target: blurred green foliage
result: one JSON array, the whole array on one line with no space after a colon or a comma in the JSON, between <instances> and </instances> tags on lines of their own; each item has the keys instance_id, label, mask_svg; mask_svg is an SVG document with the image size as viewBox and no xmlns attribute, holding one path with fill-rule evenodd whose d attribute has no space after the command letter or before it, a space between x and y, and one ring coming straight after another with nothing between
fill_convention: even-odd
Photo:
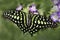
<instances>
[{"instance_id":1,"label":"blurred green foliage","mask_svg":"<svg viewBox=\"0 0 60 40\"><path fill-rule=\"evenodd\" d=\"M37 9L43 9L44 10L44 14L46 14L46 16L49 12L52 6L51 0L0 0L0 40L60 40L60 27L59 27L55 29L50 29L50 28L43 31L40 30L40 31L35 34L35 36L31 37L28 33L24 34L23 34L22 30L21 32L20 30L15 24L10 21L3 18L2 15L4 10L11 9L15 9L18 5L18 4L22 3L24 6L25 7L29 4L35 2L36 6L37 4Z\"/></svg>"}]
</instances>

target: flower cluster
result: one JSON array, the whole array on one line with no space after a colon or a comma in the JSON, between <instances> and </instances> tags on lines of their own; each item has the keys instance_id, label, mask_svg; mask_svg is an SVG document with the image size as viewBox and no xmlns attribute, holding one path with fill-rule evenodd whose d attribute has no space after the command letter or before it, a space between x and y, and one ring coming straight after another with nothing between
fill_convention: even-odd
<instances>
[{"instance_id":1,"label":"flower cluster","mask_svg":"<svg viewBox=\"0 0 60 40\"><path fill-rule=\"evenodd\" d=\"M57 6L58 11L57 11L52 14L50 15L52 16L50 16L53 21L56 22L56 21L60 22L60 0L53 0L54 5Z\"/></svg>"},{"instance_id":2,"label":"flower cluster","mask_svg":"<svg viewBox=\"0 0 60 40\"><path fill-rule=\"evenodd\" d=\"M58 10L58 11L55 12L50 15L50 17L55 23L56 21L60 22L60 0L52 0L52 1L55 7L56 6ZM33 4L29 6L29 12L31 12L33 14L38 14L38 11L35 4ZM16 10L22 10L23 8L23 6L21 5L17 7ZM55 8L55 10L56 10L56 9Z\"/></svg>"},{"instance_id":3,"label":"flower cluster","mask_svg":"<svg viewBox=\"0 0 60 40\"><path fill-rule=\"evenodd\" d=\"M53 4L55 5L59 4L60 0L52 0Z\"/></svg>"},{"instance_id":4,"label":"flower cluster","mask_svg":"<svg viewBox=\"0 0 60 40\"><path fill-rule=\"evenodd\" d=\"M33 4L29 6L29 11L34 14L38 14L38 12L36 8L36 6L37 5ZM24 8L22 7L24 6L20 5L15 9L18 10L22 10Z\"/></svg>"},{"instance_id":5,"label":"flower cluster","mask_svg":"<svg viewBox=\"0 0 60 40\"><path fill-rule=\"evenodd\" d=\"M38 14L38 10L36 9L36 5L35 4L31 4L33 5L29 6L29 11L33 13L34 14Z\"/></svg>"}]
</instances>

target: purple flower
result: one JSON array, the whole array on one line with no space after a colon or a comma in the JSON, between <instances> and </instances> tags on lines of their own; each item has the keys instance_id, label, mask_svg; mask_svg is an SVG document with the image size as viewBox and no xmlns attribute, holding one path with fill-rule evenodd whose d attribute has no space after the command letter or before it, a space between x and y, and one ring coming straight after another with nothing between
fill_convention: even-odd
<instances>
[{"instance_id":1,"label":"purple flower","mask_svg":"<svg viewBox=\"0 0 60 40\"><path fill-rule=\"evenodd\" d=\"M52 0L52 2L53 2L55 6L57 6L58 11L57 11L52 14L51 13L51 18L55 23L56 21L60 22L60 0Z\"/></svg>"},{"instance_id":2,"label":"purple flower","mask_svg":"<svg viewBox=\"0 0 60 40\"><path fill-rule=\"evenodd\" d=\"M57 3L57 7L59 8L60 11L60 3L58 5Z\"/></svg>"},{"instance_id":3,"label":"purple flower","mask_svg":"<svg viewBox=\"0 0 60 40\"><path fill-rule=\"evenodd\" d=\"M58 18L56 14L57 13L52 13L54 14L50 14L52 15L50 16L53 21L56 22L57 22Z\"/></svg>"},{"instance_id":4,"label":"purple flower","mask_svg":"<svg viewBox=\"0 0 60 40\"><path fill-rule=\"evenodd\" d=\"M58 17L60 17L60 11L57 12Z\"/></svg>"},{"instance_id":5,"label":"purple flower","mask_svg":"<svg viewBox=\"0 0 60 40\"><path fill-rule=\"evenodd\" d=\"M16 10L22 10L23 6L21 5L17 7Z\"/></svg>"},{"instance_id":6,"label":"purple flower","mask_svg":"<svg viewBox=\"0 0 60 40\"><path fill-rule=\"evenodd\" d=\"M35 14L39 14L37 12L36 6L37 5L33 4L29 7L29 11Z\"/></svg>"},{"instance_id":7,"label":"purple flower","mask_svg":"<svg viewBox=\"0 0 60 40\"><path fill-rule=\"evenodd\" d=\"M60 0L52 0L53 4L57 5L59 2L60 4Z\"/></svg>"},{"instance_id":8,"label":"purple flower","mask_svg":"<svg viewBox=\"0 0 60 40\"><path fill-rule=\"evenodd\" d=\"M52 14L50 15L52 16L50 16L53 21L55 22L59 21L57 22L60 22L60 11L56 12Z\"/></svg>"},{"instance_id":9,"label":"purple flower","mask_svg":"<svg viewBox=\"0 0 60 40\"><path fill-rule=\"evenodd\" d=\"M60 22L60 18L59 17L58 22Z\"/></svg>"},{"instance_id":10,"label":"purple flower","mask_svg":"<svg viewBox=\"0 0 60 40\"><path fill-rule=\"evenodd\" d=\"M60 11L60 0L52 0L53 4L57 6L59 9Z\"/></svg>"}]
</instances>

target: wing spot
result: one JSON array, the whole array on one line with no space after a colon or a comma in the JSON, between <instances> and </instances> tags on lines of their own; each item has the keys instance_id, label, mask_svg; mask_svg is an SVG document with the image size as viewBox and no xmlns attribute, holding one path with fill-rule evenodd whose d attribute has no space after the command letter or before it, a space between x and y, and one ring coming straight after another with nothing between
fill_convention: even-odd
<instances>
[{"instance_id":1,"label":"wing spot","mask_svg":"<svg viewBox=\"0 0 60 40\"><path fill-rule=\"evenodd\" d=\"M12 14L12 19L14 17Z\"/></svg>"},{"instance_id":2,"label":"wing spot","mask_svg":"<svg viewBox=\"0 0 60 40\"><path fill-rule=\"evenodd\" d=\"M38 27L41 28L41 26Z\"/></svg>"},{"instance_id":3,"label":"wing spot","mask_svg":"<svg viewBox=\"0 0 60 40\"><path fill-rule=\"evenodd\" d=\"M40 20L38 20L38 24L40 24Z\"/></svg>"},{"instance_id":4,"label":"wing spot","mask_svg":"<svg viewBox=\"0 0 60 40\"><path fill-rule=\"evenodd\" d=\"M22 20L22 18L19 19Z\"/></svg>"},{"instance_id":5,"label":"wing spot","mask_svg":"<svg viewBox=\"0 0 60 40\"><path fill-rule=\"evenodd\" d=\"M36 24L36 21L35 22Z\"/></svg>"},{"instance_id":6,"label":"wing spot","mask_svg":"<svg viewBox=\"0 0 60 40\"><path fill-rule=\"evenodd\" d=\"M46 22L43 23L46 24Z\"/></svg>"},{"instance_id":7,"label":"wing spot","mask_svg":"<svg viewBox=\"0 0 60 40\"><path fill-rule=\"evenodd\" d=\"M14 19L16 19L16 16L14 16Z\"/></svg>"},{"instance_id":8,"label":"wing spot","mask_svg":"<svg viewBox=\"0 0 60 40\"><path fill-rule=\"evenodd\" d=\"M43 21L41 21L41 24L43 24Z\"/></svg>"},{"instance_id":9,"label":"wing spot","mask_svg":"<svg viewBox=\"0 0 60 40\"><path fill-rule=\"evenodd\" d=\"M40 25L35 26L38 28L39 26Z\"/></svg>"},{"instance_id":10,"label":"wing spot","mask_svg":"<svg viewBox=\"0 0 60 40\"><path fill-rule=\"evenodd\" d=\"M17 20L19 20L19 16L18 15Z\"/></svg>"}]
</instances>

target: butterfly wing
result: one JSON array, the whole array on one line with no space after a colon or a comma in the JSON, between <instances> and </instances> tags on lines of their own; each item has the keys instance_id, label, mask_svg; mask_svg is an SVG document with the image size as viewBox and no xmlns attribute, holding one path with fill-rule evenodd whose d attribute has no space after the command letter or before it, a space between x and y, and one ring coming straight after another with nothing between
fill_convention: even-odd
<instances>
[{"instance_id":1,"label":"butterfly wing","mask_svg":"<svg viewBox=\"0 0 60 40\"><path fill-rule=\"evenodd\" d=\"M10 20L18 26L24 33L27 32L27 28L26 21L26 13L21 11L15 10L7 10L9 11L5 11L3 15L4 17Z\"/></svg>"},{"instance_id":2,"label":"butterfly wing","mask_svg":"<svg viewBox=\"0 0 60 40\"><path fill-rule=\"evenodd\" d=\"M57 24L51 20L52 19L45 17L47 16L38 15L34 15L32 18L31 26L29 28L29 33L32 35L37 32L41 29L45 29L51 27L49 28L53 28L57 27Z\"/></svg>"}]
</instances>

